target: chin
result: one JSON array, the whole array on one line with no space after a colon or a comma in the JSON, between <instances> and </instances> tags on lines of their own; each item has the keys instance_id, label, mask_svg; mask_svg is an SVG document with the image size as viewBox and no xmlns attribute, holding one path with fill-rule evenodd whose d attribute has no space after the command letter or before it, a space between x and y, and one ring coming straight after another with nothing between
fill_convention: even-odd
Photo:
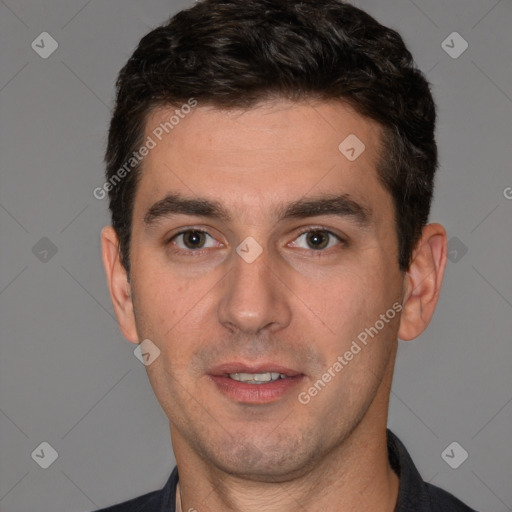
<instances>
[{"instance_id":1,"label":"chin","mask_svg":"<svg viewBox=\"0 0 512 512\"><path fill-rule=\"evenodd\" d=\"M222 471L235 477L254 481L283 483L294 479L307 473L319 451L311 449L307 449L302 440L293 442L289 436L284 447L281 443L265 443L265 447L259 448L249 440L241 441L236 448L232 440L231 442L232 449L228 452L207 454L212 464Z\"/></svg>"}]
</instances>

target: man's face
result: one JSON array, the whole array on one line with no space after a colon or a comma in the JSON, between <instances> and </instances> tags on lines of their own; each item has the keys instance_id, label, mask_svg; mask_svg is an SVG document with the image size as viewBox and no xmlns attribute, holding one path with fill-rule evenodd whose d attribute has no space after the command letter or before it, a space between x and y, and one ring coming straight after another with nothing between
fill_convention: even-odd
<instances>
[{"instance_id":1,"label":"man's face","mask_svg":"<svg viewBox=\"0 0 512 512\"><path fill-rule=\"evenodd\" d=\"M399 314L392 321L386 313L402 297L403 277L399 270L392 198L377 179L376 167L380 145L379 127L340 103L291 103L283 101L233 113L200 105L152 149L144 161L135 201L131 245L131 284L138 340L149 338L162 353L147 369L152 388L170 421L175 452L194 453L209 464L228 472L260 479L277 479L303 471L340 445L372 407L385 416L386 401L374 400L392 368ZM283 373L287 377L274 383L241 383L228 373ZM173 113L172 108L155 111L148 120L146 137ZM357 337L370 326L374 329L365 346ZM354 160L361 148L354 135L366 146L363 152ZM175 200L153 205L173 194ZM197 203L177 204L176 198ZM353 358L343 357L352 348Z\"/></svg>"}]
</instances>

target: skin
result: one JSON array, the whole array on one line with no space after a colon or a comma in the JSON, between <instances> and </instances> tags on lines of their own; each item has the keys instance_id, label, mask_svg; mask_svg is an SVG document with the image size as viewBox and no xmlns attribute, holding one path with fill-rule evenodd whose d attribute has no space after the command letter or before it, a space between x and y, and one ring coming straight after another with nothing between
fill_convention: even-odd
<instances>
[{"instance_id":1,"label":"skin","mask_svg":"<svg viewBox=\"0 0 512 512\"><path fill-rule=\"evenodd\" d=\"M116 234L110 226L102 231L102 251L111 297L123 335L135 344L149 337L162 353L146 370L155 394L168 417L185 510L212 511L393 511L400 481L389 466L385 433L397 338L409 341L422 333L432 317L441 287L447 256L446 232L439 223L425 226L408 272L399 271L393 200L378 179L376 171L380 145L380 127L339 102L291 103L284 100L264 103L245 111L228 111L200 105L147 155L134 205L130 277L120 262ZM295 390L273 403L253 405L237 402L223 395L207 375L212 366L231 361L274 362L305 374ZM361 226L352 217L331 215L279 220L275 207L301 199L346 194L372 212L367 225ZM182 214L160 218L149 227L143 222L149 207L170 193L219 201L232 217L230 221ZM306 406L298 401L297 393L308 390L351 345L361 331L371 326L397 301L403 308ZM351 163L337 147L351 133L365 143L365 151ZM236 253L237 246L250 235L264 250L250 265ZM172 237L187 227L207 231L204 249L188 249L183 236ZM147 121L146 136L175 110L171 107L155 110ZM302 231L319 232L327 248L312 248ZM343 238L343 243L325 231Z\"/></svg>"}]
</instances>

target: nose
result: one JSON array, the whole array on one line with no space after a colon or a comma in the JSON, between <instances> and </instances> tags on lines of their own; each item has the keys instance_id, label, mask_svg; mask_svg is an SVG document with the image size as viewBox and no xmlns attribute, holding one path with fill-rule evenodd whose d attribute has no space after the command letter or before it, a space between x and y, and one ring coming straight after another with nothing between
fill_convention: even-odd
<instances>
[{"instance_id":1,"label":"nose","mask_svg":"<svg viewBox=\"0 0 512 512\"><path fill-rule=\"evenodd\" d=\"M264 250L254 261L244 258L237 253L232 254L233 259L231 271L227 274L218 307L218 318L220 323L232 331L238 330L246 334L254 335L265 329L272 333L288 326L291 320L290 291L285 284L284 275L280 275L277 263L271 264L269 253Z\"/></svg>"}]
</instances>

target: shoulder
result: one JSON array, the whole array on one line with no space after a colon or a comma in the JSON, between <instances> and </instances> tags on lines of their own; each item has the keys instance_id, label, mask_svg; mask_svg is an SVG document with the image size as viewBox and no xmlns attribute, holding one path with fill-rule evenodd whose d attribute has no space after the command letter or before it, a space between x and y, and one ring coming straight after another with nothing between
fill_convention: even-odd
<instances>
[{"instance_id":1,"label":"shoulder","mask_svg":"<svg viewBox=\"0 0 512 512\"><path fill-rule=\"evenodd\" d=\"M388 452L390 465L400 479L396 510L397 512L476 512L450 493L436 486L424 481L419 473L403 443L389 430L387 430L387 438Z\"/></svg>"},{"instance_id":2,"label":"shoulder","mask_svg":"<svg viewBox=\"0 0 512 512\"><path fill-rule=\"evenodd\" d=\"M157 490L115 505L95 511L96 512L174 512L175 497L176 485L178 481L178 476L177 467L175 467L165 485L161 490Z\"/></svg>"},{"instance_id":3,"label":"shoulder","mask_svg":"<svg viewBox=\"0 0 512 512\"><path fill-rule=\"evenodd\" d=\"M97 512L154 512L160 512L162 502L161 497L162 491L153 491L153 492L137 497L125 502L121 503L96 511Z\"/></svg>"},{"instance_id":4,"label":"shoulder","mask_svg":"<svg viewBox=\"0 0 512 512\"><path fill-rule=\"evenodd\" d=\"M450 493L438 487L431 484L425 483L425 491L429 498L431 509L440 512L476 512Z\"/></svg>"}]
</instances>

